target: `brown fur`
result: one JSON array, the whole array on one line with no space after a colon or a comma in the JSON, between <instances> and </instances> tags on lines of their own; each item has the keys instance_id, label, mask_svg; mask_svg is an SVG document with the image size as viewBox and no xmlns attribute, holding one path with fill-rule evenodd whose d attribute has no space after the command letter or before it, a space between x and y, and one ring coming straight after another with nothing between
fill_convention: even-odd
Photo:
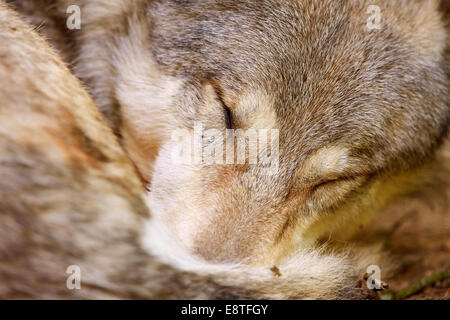
<instances>
[{"instance_id":1,"label":"brown fur","mask_svg":"<svg viewBox=\"0 0 450 320\"><path fill-rule=\"evenodd\" d=\"M320 239L347 240L359 224L367 224L374 213L394 196L411 190L429 176L436 152L447 134L449 118L448 89L448 38L446 4L435 1L289 1L274 0L254 1L211 0L172 1L75 1L82 9L82 30L63 32L77 52L74 71L89 87L99 108L105 115L151 190L150 203L154 212L147 231L146 249L187 270L190 258L219 264L242 263L255 268L284 264L289 271L296 266L299 273L280 271L305 285L308 297L340 297L342 293L335 287L351 288L352 272L361 272L350 267L357 257L337 257L338 272L343 274L342 282L336 283L335 269L323 267L322 284L314 291L306 265L315 259L309 252ZM225 129L223 104L231 110L234 128L276 128L280 130L280 172L275 176L264 176L259 166L220 166L170 165L171 130L182 128L192 132L195 121L202 121L209 128ZM382 14L381 30L366 30L368 4L379 4ZM73 155L74 162L82 163L88 155L102 159L102 153L92 152L90 140L82 139L85 150L91 151ZM281 297L302 296L280 287ZM167 256L172 250L186 259L180 262ZM61 0L56 7L62 13L68 3ZM267 290L267 282L255 285L261 291ZM448 184L448 170L439 178ZM39 6L48 6L48 1L41 0ZM244 288L255 288L246 282ZM377 261L370 256L366 261Z\"/></svg>"},{"instance_id":2,"label":"brown fur","mask_svg":"<svg viewBox=\"0 0 450 320\"><path fill-rule=\"evenodd\" d=\"M144 189L132 166L81 84L69 72L60 59L32 29L19 20L13 12L0 3L0 90L0 228L1 232L0 251L0 297L9 299L26 298L213 298L256 297L260 295L238 288L234 289L219 285L210 279L178 271L153 259L140 249L138 241L141 220L150 215L142 197ZM67 290L65 269L72 264L80 265L82 272L82 290Z\"/></svg>"}]
</instances>

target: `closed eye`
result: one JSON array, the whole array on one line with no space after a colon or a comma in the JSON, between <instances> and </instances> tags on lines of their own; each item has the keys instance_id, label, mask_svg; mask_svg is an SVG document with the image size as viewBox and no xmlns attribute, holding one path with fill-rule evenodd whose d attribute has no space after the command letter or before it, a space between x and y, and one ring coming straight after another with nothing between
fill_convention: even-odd
<instances>
[{"instance_id":1,"label":"closed eye","mask_svg":"<svg viewBox=\"0 0 450 320\"><path fill-rule=\"evenodd\" d=\"M332 177L321 182L320 181L311 187L308 199L308 207L315 208L314 210L322 211L334 208L337 208L350 198L361 187L370 180L367 175L349 175L351 176Z\"/></svg>"},{"instance_id":2,"label":"closed eye","mask_svg":"<svg viewBox=\"0 0 450 320\"><path fill-rule=\"evenodd\" d=\"M224 112L226 128L228 129L232 129L233 127L233 122L232 113L230 109L225 105L224 106Z\"/></svg>"},{"instance_id":3,"label":"closed eye","mask_svg":"<svg viewBox=\"0 0 450 320\"><path fill-rule=\"evenodd\" d=\"M233 115L231 109L227 106L225 102L224 102L222 90L216 85L213 84L214 89L218 99L221 104L223 108L224 114L224 119L226 127L226 129L233 129L233 124L234 126L233 119Z\"/></svg>"},{"instance_id":4,"label":"closed eye","mask_svg":"<svg viewBox=\"0 0 450 320\"><path fill-rule=\"evenodd\" d=\"M334 178L336 179L333 179L322 181L314 185L312 188L313 191L317 190L319 188L329 184L340 180L339 178Z\"/></svg>"},{"instance_id":5,"label":"closed eye","mask_svg":"<svg viewBox=\"0 0 450 320\"><path fill-rule=\"evenodd\" d=\"M348 182L347 183L353 182L351 181L357 182L361 182L365 178L361 175L355 175L353 176L345 176L332 178L324 180L321 181L313 186L312 189L313 192L317 190L322 187L334 185L333 184Z\"/></svg>"}]
</instances>

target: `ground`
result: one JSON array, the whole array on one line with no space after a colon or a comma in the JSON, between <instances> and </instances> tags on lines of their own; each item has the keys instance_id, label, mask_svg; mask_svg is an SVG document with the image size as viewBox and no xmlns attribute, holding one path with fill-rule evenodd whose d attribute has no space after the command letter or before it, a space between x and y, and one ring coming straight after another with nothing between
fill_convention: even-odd
<instances>
[{"instance_id":1,"label":"ground","mask_svg":"<svg viewBox=\"0 0 450 320\"><path fill-rule=\"evenodd\" d=\"M388 251L396 268L384 278L382 270L382 280L388 283L389 288L380 292L377 296L382 297L391 292L403 294L410 289L413 284L421 288L420 281L425 282L427 278L439 276L446 279L427 285L416 293L410 293L401 299L450 299L450 212L449 208L450 190L438 196L420 197L413 197L397 201L386 209L381 215L377 217L369 228L364 232L366 241L371 242L381 241L387 251Z\"/></svg>"}]
</instances>

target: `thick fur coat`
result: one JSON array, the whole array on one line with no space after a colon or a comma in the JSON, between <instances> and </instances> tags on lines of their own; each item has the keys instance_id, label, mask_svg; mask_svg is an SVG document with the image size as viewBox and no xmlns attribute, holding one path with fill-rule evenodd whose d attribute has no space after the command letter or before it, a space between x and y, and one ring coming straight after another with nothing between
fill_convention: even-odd
<instances>
[{"instance_id":1,"label":"thick fur coat","mask_svg":"<svg viewBox=\"0 0 450 320\"><path fill-rule=\"evenodd\" d=\"M0 78L11 91L2 91L2 158L1 204L2 254L8 262L0 264L0 295L7 297L113 297L178 298L182 297L351 298L367 296L357 285L368 265L382 263L372 250L333 250L332 242L345 242L393 197L413 190L431 180L437 185L448 183L448 169L438 153L447 135L449 118L447 2L434 1L376 1L382 13L381 29L368 30L368 1L212 1L75 1L82 11L81 30L68 30L63 25L68 1L36 1L11 1L27 20L36 24L87 87L109 126L104 123L88 95L57 56L37 34L3 7ZM279 129L279 172L275 175L263 175L261 166L172 164L169 159L174 145L170 132L179 128L193 133L196 121L212 129ZM84 290L69 292L65 287L65 268L73 263L82 266ZM281 276L270 270L276 264ZM431 172L441 169L438 179Z\"/></svg>"}]
</instances>

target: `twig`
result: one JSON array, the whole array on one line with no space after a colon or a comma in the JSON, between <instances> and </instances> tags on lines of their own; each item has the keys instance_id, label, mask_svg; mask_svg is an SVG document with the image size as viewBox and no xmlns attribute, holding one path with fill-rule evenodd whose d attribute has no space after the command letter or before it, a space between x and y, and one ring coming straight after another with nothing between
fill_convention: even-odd
<instances>
[{"instance_id":1,"label":"twig","mask_svg":"<svg viewBox=\"0 0 450 320\"><path fill-rule=\"evenodd\" d=\"M395 292L392 291L382 295L380 299L387 300L391 300L395 299L397 300L404 299L414 294L419 292L425 288L437 282L442 281L450 277L450 269L446 270L443 270L435 272L431 276L423 278L420 280L407 287Z\"/></svg>"}]
</instances>

